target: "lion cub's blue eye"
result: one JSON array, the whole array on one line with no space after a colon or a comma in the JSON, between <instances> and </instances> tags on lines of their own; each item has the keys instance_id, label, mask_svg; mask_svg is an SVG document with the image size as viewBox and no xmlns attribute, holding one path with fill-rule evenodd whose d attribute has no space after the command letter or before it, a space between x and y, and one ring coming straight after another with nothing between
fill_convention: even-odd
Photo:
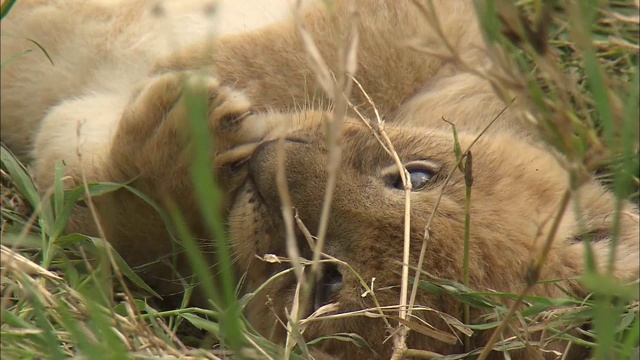
<instances>
[{"instance_id":1,"label":"lion cub's blue eye","mask_svg":"<svg viewBox=\"0 0 640 360\"><path fill-rule=\"evenodd\" d=\"M433 162L424 160L426 161L413 161L405 164L408 174L408 181L410 181L412 187L412 191L419 191L423 189L433 182L434 178L438 172L440 167ZM391 187L400 190L404 190L404 186L399 172L398 171L397 166L390 166L386 171L387 184Z\"/></svg>"},{"instance_id":2,"label":"lion cub's blue eye","mask_svg":"<svg viewBox=\"0 0 640 360\"><path fill-rule=\"evenodd\" d=\"M416 191L424 188L435 175L432 171L424 169L406 169L409 173L409 180L412 186L412 191ZM404 186L402 181L402 177L398 174L393 184L393 187L400 190L404 190Z\"/></svg>"},{"instance_id":3,"label":"lion cub's blue eye","mask_svg":"<svg viewBox=\"0 0 640 360\"><path fill-rule=\"evenodd\" d=\"M441 169L441 166L430 160L419 160L406 163L404 165L408 173L407 181L410 181L412 187L412 191L418 191L422 190L434 182L436 176ZM404 190L404 185L400 174L396 165L392 165L381 171L387 186L398 190Z\"/></svg>"},{"instance_id":4,"label":"lion cub's blue eye","mask_svg":"<svg viewBox=\"0 0 640 360\"><path fill-rule=\"evenodd\" d=\"M410 175L410 181L413 189L418 190L422 188L427 185L427 184L431 179L434 175L432 172L424 170L408 170Z\"/></svg>"}]
</instances>

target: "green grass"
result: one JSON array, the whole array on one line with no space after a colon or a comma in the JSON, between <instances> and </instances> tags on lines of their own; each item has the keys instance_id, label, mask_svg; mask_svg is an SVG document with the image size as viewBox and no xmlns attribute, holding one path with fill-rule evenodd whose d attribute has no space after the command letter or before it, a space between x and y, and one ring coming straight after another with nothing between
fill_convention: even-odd
<instances>
[{"instance_id":1,"label":"green grass","mask_svg":"<svg viewBox=\"0 0 640 360\"><path fill-rule=\"evenodd\" d=\"M486 7L480 10L488 41L506 52L508 57L495 57L495 62L511 76L507 81L495 81L502 92L522 103L530 110L544 141L562 154L572 179L573 191L580 185L582 180L597 172L617 196L619 210L615 214L612 247L615 247L622 201L638 201L638 86L638 8L632 1L581 1L577 2L527 1L512 2L496 0L486 2ZM638 358L638 283L627 286L619 283L609 275L597 275L591 262L582 281L593 294L579 305L584 323L591 321L591 330L585 332L587 340L575 341L593 347L595 359L617 359ZM533 302L531 309L540 304Z\"/></svg>"},{"instance_id":2,"label":"green grass","mask_svg":"<svg viewBox=\"0 0 640 360\"><path fill-rule=\"evenodd\" d=\"M95 184L64 191L61 178L63 163L57 167L57 181L52 193L38 194L28 171L4 146L1 150L2 174L2 300L1 353L3 359L42 358L61 359L78 356L96 359L149 358L215 358L231 354L239 358L281 358L284 350L255 332L240 313L254 294L237 295L238 279L234 279L221 219L215 214L222 198L215 187L209 162L211 145L204 122L206 112L202 100L194 93L190 110L195 150L192 171L197 199L207 199L200 204L204 225L215 235L220 273L216 282L178 212L171 209L163 215L190 257L197 280L212 301L210 309L187 307L190 291L186 291L182 307L162 312L154 307L157 296L111 247L99 238L63 233L71 213L71 207L87 193L95 197L115 190L130 191L151 204L150 200L126 184ZM513 81L496 81L507 99L514 97L528 106L546 142L566 157L577 187L581 178L596 173L621 201L638 201L638 87L638 36L637 9L632 1L586 1L568 5L563 2L490 0L481 14L488 40L508 55L494 59ZM570 297L555 299L521 295L525 308L514 316L530 329L544 328L551 339L562 338L594 349L594 359L636 359L639 355L640 322L637 284L621 284L606 274L597 274L591 268L581 280L593 293L586 299ZM497 329L510 310L499 299L517 300L519 294L480 293L462 284L424 274L418 285L419 291L453 297L469 308L488 310L482 325L467 325L451 320L452 326L468 331ZM527 345L520 336L496 344L496 349L517 349ZM357 334L335 334L333 338L368 346ZM450 360L479 355L482 349L469 349L469 353L446 357ZM305 346L296 346L292 358L301 358ZM327 339L307 339L310 348ZM2 17L9 11L11 2L3 2ZM428 357L426 353L412 352L417 357ZM570 330L579 332L579 339Z\"/></svg>"}]
</instances>

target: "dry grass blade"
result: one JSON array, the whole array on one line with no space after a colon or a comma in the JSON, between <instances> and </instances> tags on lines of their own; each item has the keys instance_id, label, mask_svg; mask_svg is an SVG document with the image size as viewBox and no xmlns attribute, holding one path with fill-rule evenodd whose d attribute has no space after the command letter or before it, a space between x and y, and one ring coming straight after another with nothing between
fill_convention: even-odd
<instances>
[{"instance_id":1,"label":"dry grass blade","mask_svg":"<svg viewBox=\"0 0 640 360\"><path fill-rule=\"evenodd\" d=\"M458 338L453 335L427 327L423 325L400 318L400 317L391 316L389 317L397 321L401 324L412 330L416 331L416 332L434 339L452 345L458 342ZM405 349L402 354L405 358L407 349Z\"/></svg>"},{"instance_id":2,"label":"dry grass blade","mask_svg":"<svg viewBox=\"0 0 640 360\"><path fill-rule=\"evenodd\" d=\"M348 103L344 96L349 97L352 87L351 77L355 73L357 64L357 50L359 38L355 20L351 21L349 41L346 46L336 38L336 45L338 56L336 71L332 72L320 53L311 35L305 30L300 17L301 2L298 2L298 9L296 19L299 34L301 35L305 51L309 57L312 70L316 75L318 81L327 96L332 102L333 108L332 117L327 123L327 144L329 151L327 169L327 181L318 230L318 238L314 252L311 270L313 274L318 275L318 264L325 240L328 227L329 215L333 194L335 189L337 173L341 162L341 148L338 141L342 130L342 125L346 112ZM356 9L352 7L351 12L352 20L356 15ZM331 14L334 18L337 14Z\"/></svg>"},{"instance_id":3,"label":"dry grass blade","mask_svg":"<svg viewBox=\"0 0 640 360\"><path fill-rule=\"evenodd\" d=\"M57 275L45 269L24 257L20 254L10 249L3 245L0 245L1 256L0 259L0 263L8 272L16 268L28 275L35 275L42 276L50 280L63 281L63 279Z\"/></svg>"},{"instance_id":4,"label":"dry grass blade","mask_svg":"<svg viewBox=\"0 0 640 360\"><path fill-rule=\"evenodd\" d=\"M327 166L327 180L323 205L320 217L317 240L313 249L313 257L310 278L307 283L303 283L304 276L299 265L294 264L298 278L298 287L302 286L302 296L296 296L294 301L302 301L306 304L310 293L311 285L320 275L319 263L329 224L329 215L338 172L341 161L341 148L338 141L341 133L343 120L346 115L347 103L341 94L349 94L351 87L351 75L355 72L357 63L356 58L358 42L358 33L354 20L352 23L350 41L346 45L336 39L336 47L339 55L335 74L331 71L319 50L312 36L304 27L301 19L302 7L302 2L298 1L294 13L298 30L315 76L327 96L332 101L333 109L332 117L327 123L327 145L329 149L329 160ZM284 151L280 151L279 155L278 184L279 193L283 196L283 214L287 231L287 250L297 263L296 255L300 254L294 242L292 208L290 198L286 191L284 161ZM297 329L298 316L292 310L292 315L287 326L289 330ZM287 344L291 343L291 330L287 336ZM296 302L293 309L302 310ZM287 346L287 352L284 356L288 357L290 346ZM291 324L292 319L297 324Z\"/></svg>"},{"instance_id":5,"label":"dry grass blade","mask_svg":"<svg viewBox=\"0 0 640 360\"><path fill-rule=\"evenodd\" d=\"M46 315L51 322L70 325L70 321L77 321L74 325L88 341L98 343L98 336L91 328L80 322L90 318L94 321L99 318L109 319L109 325L114 331L119 340L119 345L125 345L129 352L136 358L135 354L157 355L163 353L171 357L180 357L181 353L167 346L165 341L157 338L155 334L145 330L147 325L131 322L129 318L111 313L109 309L88 303L89 299L67 285L66 280L54 273L43 268L29 259L2 245L2 254L0 258L5 272L5 279L16 283L18 287L3 288L3 332L5 325L5 316L9 317L13 307L20 306L8 298L18 295L35 305L36 313L39 306L44 306L48 309ZM73 335L69 336L62 330L42 328L36 333L27 330L23 335L36 334L45 335L48 331L55 330L60 342L69 343L73 342ZM69 316L73 316L76 320L72 320Z\"/></svg>"},{"instance_id":6,"label":"dry grass blade","mask_svg":"<svg viewBox=\"0 0 640 360\"><path fill-rule=\"evenodd\" d=\"M543 248L537 256L533 263L529 266L526 287L520 293L517 298L510 307L499 326L495 329L477 360L483 360L487 358L491 352L493 347L509 324L513 316L521 305L525 297L528 293L538 282L540 272L550 250L559 226L568 206L571 197L571 193L568 189L562 197L558 206L557 216L555 216L553 222L545 240Z\"/></svg>"},{"instance_id":7,"label":"dry grass blade","mask_svg":"<svg viewBox=\"0 0 640 360\"><path fill-rule=\"evenodd\" d=\"M401 288L399 303L399 320L399 327L398 331L394 332L394 354L392 358L397 359L401 359L406 350L407 322L407 317L409 314L407 311L409 279L410 243L411 199L412 183L408 181L409 175L391 141L384 129L384 122L381 118L377 109L376 105L357 79L352 78L352 80L367 100L376 116L376 122L368 121L356 110L361 119L374 133L374 135L384 149L392 158L399 172L403 186L405 199L404 216L403 251L402 257ZM346 100L347 96L345 93L344 97Z\"/></svg>"},{"instance_id":8,"label":"dry grass blade","mask_svg":"<svg viewBox=\"0 0 640 360\"><path fill-rule=\"evenodd\" d=\"M287 317L287 325L286 323L287 336L285 344L285 350L284 359L289 359L294 346L299 343L304 353L308 358L309 355L301 335L298 324L301 314L305 309L303 304L307 304L309 299L310 289L309 282L305 279L304 268L302 265L296 237L294 231L293 207L287 185L285 163L284 138L280 137L278 144L278 158L276 178L279 196L281 201L281 210L284 221L286 232L285 237L287 253L289 257L298 283L297 284L291 310ZM302 295L300 289L303 288Z\"/></svg>"}]
</instances>

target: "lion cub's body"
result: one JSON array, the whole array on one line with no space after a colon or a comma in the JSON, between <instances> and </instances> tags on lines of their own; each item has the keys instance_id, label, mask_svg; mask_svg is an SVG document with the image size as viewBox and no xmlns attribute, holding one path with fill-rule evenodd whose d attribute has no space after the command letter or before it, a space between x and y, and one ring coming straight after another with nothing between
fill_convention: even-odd
<instances>
[{"instance_id":1,"label":"lion cub's body","mask_svg":"<svg viewBox=\"0 0 640 360\"><path fill-rule=\"evenodd\" d=\"M184 75L205 68L207 74L198 86L209 94L211 127L216 140L215 174L227 196L224 212L238 272L247 272L248 291L266 281L277 267L257 260L255 255L287 255L276 171L278 159L275 139L285 131L284 157L291 200L305 225L313 232L318 228L326 180L327 149L323 139L323 122L330 116L294 21L287 21L252 31L240 31L228 17L212 23L206 2L172 2L165 11L146 0L119 3L61 0L48 2L22 0L3 23L3 32L15 35L2 41L2 63L24 50L26 36L46 48L55 65L37 50L9 64L2 72L2 141L20 156L33 159L36 181L43 192L52 185L54 162L65 159L71 183L80 184L82 174L90 181L127 181L136 177L134 185L157 201L172 200L181 209L196 236L206 238L189 176L189 148L181 141L187 112L182 95ZM341 58L335 44L348 45L353 37L352 24L356 24L359 36L356 77L387 121L387 132L403 163L417 166L433 180L411 194L411 265L416 264L426 224L437 201L440 205L430 228L430 243L425 262L428 273L460 282L465 197L463 176L456 171L444 191L441 182L456 165L451 127L443 118L455 123L465 149L504 107L487 82L437 57L411 49L417 46L429 47L431 53L448 53L434 28L410 1L355 0L356 17L347 2L337 1L331 17L323 7L312 4L301 20L328 65L335 71ZM517 292L522 286L530 260L537 254L557 215L559 200L568 187L568 175L552 155L535 141L535 133L508 110L473 147L474 186L471 213L471 286L478 289ZM367 281L374 279L380 305L397 305L404 218L404 192L393 185L397 176L394 162L359 119L346 118L342 138L343 157L338 175L324 252L350 264ZM570 279L562 285L577 296L585 293L575 278L583 272L583 236L595 236L596 260L601 266L607 258L615 205L613 196L593 180L580 188L581 210L569 204L554 236L553 248L541 274L541 279ZM94 199L107 239L133 264L145 264L169 255L172 248L162 222L151 208L132 195L119 192ZM442 0L433 2L446 40L463 62L485 70L490 68L471 2ZM268 296L278 298L275 313L282 316L292 297L295 281L275 280L248 309L247 316L258 330L280 342L285 334L264 302ZM382 356L388 356L392 345L382 343L387 335L381 320L361 317L310 322L305 336L313 337L349 331L363 335ZM624 205L615 274L624 281L638 279L638 236L637 209ZM339 302L339 312L353 311L373 306L357 279L344 267L338 266L339 286L323 300ZM417 304L460 318L462 306L451 298L424 294L418 296ZM462 352L462 344L445 344L416 333L409 334L408 347L448 353ZM166 294L178 290L168 265L153 266L149 282ZM349 344L327 341L322 350L343 358L367 358L369 354ZM77 208L68 230L96 234L94 221L85 208ZM361 91L354 90L350 100L365 116L375 115ZM443 332L449 329L444 320L430 311L418 315ZM565 296L555 285L538 285L533 293L545 296ZM261 21L287 16L287 6L271 7ZM211 40L212 24L217 24L227 35ZM311 256L304 239L298 239L304 256ZM480 334L478 345L487 339Z\"/></svg>"}]
</instances>

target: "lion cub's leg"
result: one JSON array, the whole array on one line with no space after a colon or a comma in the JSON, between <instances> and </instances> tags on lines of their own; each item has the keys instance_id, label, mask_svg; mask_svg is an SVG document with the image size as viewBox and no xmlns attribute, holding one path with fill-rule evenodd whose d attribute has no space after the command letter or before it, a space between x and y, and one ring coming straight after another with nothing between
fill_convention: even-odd
<instances>
[{"instance_id":1,"label":"lion cub's leg","mask_svg":"<svg viewBox=\"0 0 640 360\"><path fill-rule=\"evenodd\" d=\"M216 79L210 76L185 72L170 72L150 79L139 88L122 113L108 150L90 164L83 162L85 173L92 173L91 181L125 182L133 180L130 185L149 196L155 202L161 205L168 201L176 205L191 227L194 236L205 240L210 236L202 229L200 212L193 191L190 167L193 156L193 147L190 141L191 116L189 104L194 100L189 96L204 96L208 106L207 112L209 129L214 138L213 155L244 145L247 152L238 151L238 161L250 154L253 143L261 140L268 128L262 121L262 117L252 115L250 101L241 93L220 85ZM154 288L174 293L182 288L175 286L175 271L187 273L190 266L183 259L178 261L178 269L172 269L172 252L177 249L172 244L165 224L157 212L147 203L127 190L121 190L92 199L99 213L101 224L107 239L122 256L133 266L155 263L150 269L153 274L152 279L147 279ZM220 182L224 194L230 194L232 190L222 178ZM215 176L221 171L214 167Z\"/></svg>"},{"instance_id":2,"label":"lion cub's leg","mask_svg":"<svg viewBox=\"0 0 640 360\"><path fill-rule=\"evenodd\" d=\"M89 181L108 180L103 175L103 168L122 110L127 102L127 97L119 94L96 94L63 102L49 111L42 120L30 155L34 160L32 167L32 174L37 187L41 193L46 194L52 189L55 177L55 169L58 164L64 164L64 183L67 188L73 188L82 184L83 177ZM67 232L79 232L89 235L98 236L94 220L91 215L88 208L76 206L67 228Z\"/></svg>"},{"instance_id":3,"label":"lion cub's leg","mask_svg":"<svg viewBox=\"0 0 640 360\"><path fill-rule=\"evenodd\" d=\"M113 94L99 94L65 102L53 109L45 118L36 141L34 171L37 185L44 192L53 185L55 164L61 160L65 161L66 188L80 186L84 180L91 182L130 182L131 186L146 194L158 205L170 201L177 205L191 226L195 236L205 239L208 235L200 228L201 218L193 193L190 166L193 155L190 141L191 115L189 111L190 94L204 97L207 107L206 114L210 132L214 139L213 156L225 152L226 160L218 166L246 158L271 127L261 115L251 113L251 103L244 94L219 84L215 77L187 72L170 72L149 79L136 89L132 97ZM171 240L165 224L155 209L128 190L121 190L91 199L97 210L98 219L93 216L85 204L75 206L67 231L100 236L96 226L99 221L107 239L131 266L155 264L145 268L154 275L145 277L149 284L163 293L175 293L183 288L175 280L176 270L180 273L189 273L188 264L178 260L178 269L173 268ZM213 169L224 194L231 196L232 188L231 180L218 176L224 172Z\"/></svg>"},{"instance_id":4,"label":"lion cub's leg","mask_svg":"<svg viewBox=\"0 0 640 360\"><path fill-rule=\"evenodd\" d=\"M161 190L157 195L170 196L172 189L183 188L184 175L188 175L188 166L193 155L189 141L191 124L194 116L202 115L190 113L189 103L203 97L207 101L209 130L214 138L214 155L238 146L257 142L262 139L269 127L252 113L250 100L242 93L226 86L222 86L216 78L203 73L181 72L170 72L149 79L136 91L133 99L125 109L112 145L108 161L111 173L119 180L126 180L136 177L145 188Z\"/></svg>"},{"instance_id":5,"label":"lion cub's leg","mask_svg":"<svg viewBox=\"0 0 640 360\"><path fill-rule=\"evenodd\" d=\"M64 161L66 169L66 175L71 177L76 184L81 183L81 172L89 179L100 178L100 172L97 168L104 164L122 112L128 101L128 97L120 94L96 94L63 102L49 111L42 121L40 130L36 136L32 156L35 160L33 164L36 182L41 191L46 191L53 183L55 164L60 161Z\"/></svg>"}]
</instances>

